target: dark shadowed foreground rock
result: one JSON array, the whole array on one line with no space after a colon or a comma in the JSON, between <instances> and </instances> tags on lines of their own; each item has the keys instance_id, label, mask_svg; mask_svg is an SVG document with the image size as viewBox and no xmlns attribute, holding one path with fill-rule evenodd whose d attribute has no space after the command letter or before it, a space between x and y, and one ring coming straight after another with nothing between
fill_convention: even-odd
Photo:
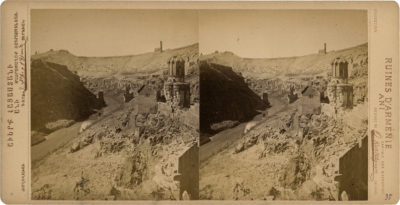
<instances>
[{"instance_id":1,"label":"dark shadowed foreground rock","mask_svg":"<svg viewBox=\"0 0 400 205\"><path fill-rule=\"evenodd\" d=\"M97 109L103 106L99 101L96 96L83 86L78 76L70 71L65 66L40 60L34 60L31 64L31 89L32 87L31 102L32 130L46 129L45 126L47 123L54 122L61 119L66 120L81 120L93 113L93 109Z\"/></svg>"},{"instance_id":2,"label":"dark shadowed foreground rock","mask_svg":"<svg viewBox=\"0 0 400 205\"><path fill-rule=\"evenodd\" d=\"M201 98L200 111L200 128L202 132L212 132L211 126L212 124L228 120L244 122L258 114L257 110L265 109L266 105L259 96L252 91L245 82L243 77L232 70L232 68L216 64L212 64L202 60L200 63L200 94Z\"/></svg>"}]
</instances>

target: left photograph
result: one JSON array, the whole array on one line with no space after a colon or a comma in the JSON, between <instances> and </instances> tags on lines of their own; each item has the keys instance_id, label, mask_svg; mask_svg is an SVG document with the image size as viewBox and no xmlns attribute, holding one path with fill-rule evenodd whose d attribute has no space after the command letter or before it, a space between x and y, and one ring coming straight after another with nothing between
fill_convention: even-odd
<instances>
[{"instance_id":1,"label":"left photograph","mask_svg":"<svg viewBox=\"0 0 400 205\"><path fill-rule=\"evenodd\" d=\"M197 10L86 10L34 9L31 13L31 60L30 64L31 88L31 196L32 200L195 200L199 198L199 68L198 21Z\"/></svg>"}]
</instances>

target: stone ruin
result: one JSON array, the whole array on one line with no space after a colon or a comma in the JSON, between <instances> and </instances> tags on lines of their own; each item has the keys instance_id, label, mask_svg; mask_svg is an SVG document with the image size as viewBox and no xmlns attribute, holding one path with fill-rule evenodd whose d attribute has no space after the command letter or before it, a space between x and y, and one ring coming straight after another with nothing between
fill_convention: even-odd
<instances>
[{"instance_id":1,"label":"stone ruin","mask_svg":"<svg viewBox=\"0 0 400 205\"><path fill-rule=\"evenodd\" d=\"M174 176L174 180L179 181L179 200L188 200L186 199L195 200L199 200L199 147L195 144L179 157L178 166L178 175Z\"/></svg>"},{"instance_id":2,"label":"stone ruin","mask_svg":"<svg viewBox=\"0 0 400 205\"><path fill-rule=\"evenodd\" d=\"M264 92L262 95L262 99L264 103L265 103L267 107L270 107L271 105L268 98L268 93Z\"/></svg>"},{"instance_id":3,"label":"stone ruin","mask_svg":"<svg viewBox=\"0 0 400 205\"><path fill-rule=\"evenodd\" d=\"M185 61L181 57L173 56L168 62L168 77L167 82L164 83L164 93L166 102L170 104L174 107L183 108L190 108L190 84L184 81L185 75Z\"/></svg>"},{"instance_id":4,"label":"stone ruin","mask_svg":"<svg viewBox=\"0 0 400 205\"><path fill-rule=\"evenodd\" d=\"M154 50L154 52L157 52L162 53L163 52L162 41L160 41L160 47L156 47Z\"/></svg>"},{"instance_id":5,"label":"stone ruin","mask_svg":"<svg viewBox=\"0 0 400 205\"><path fill-rule=\"evenodd\" d=\"M358 143L344 154L339 160L339 175L335 177L335 180L338 184L338 196L339 200L368 200L368 136L364 136Z\"/></svg>"},{"instance_id":6,"label":"stone ruin","mask_svg":"<svg viewBox=\"0 0 400 205\"><path fill-rule=\"evenodd\" d=\"M327 47L325 42L324 44L324 48L319 50L318 49L318 54L323 54L323 55L327 54Z\"/></svg>"},{"instance_id":7,"label":"stone ruin","mask_svg":"<svg viewBox=\"0 0 400 205\"><path fill-rule=\"evenodd\" d=\"M334 109L343 108L352 108L353 104L353 85L348 83L348 61L343 58L336 58L331 62L332 70L332 77L329 83L327 88L327 92L330 104L336 108Z\"/></svg>"},{"instance_id":8,"label":"stone ruin","mask_svg":"<svg viewBox=\"0 0 400 205\"><path fill-rule=\"evenodd\" d=\"M300 100L301 101L300 103L299 110L303 115L310 114L321 114L320 92L312 86L308 86L301 92L302 96Z\"/></svg>"},{"instance_id":9,"label":"stone ruin","mask_svg":"<svg viewBox=\"0 0 400 205\"><path fill-rule=\"evenodd\" d=\"M290 90L288 95L287 96L288 103L290 104L294 102L298 99L298 95L294 93L294 87L290 87Z\"/></svg>"},{"instance_id":10,"label":"stone ruin","mask_svg":"<svg viewBox=\"0 0 400 205\"><path fill-rule=\"evenodd\" d=\"M106 104L104 98L104 93L101 91L99 92L98 93L97 99L100 107L102 107L106 106Z\"/></svg>"},{"instance_id":11,"label":"stone ruin","mask_svg":"<svg viewBox=\"0 0 400 205\"><path fill-rule=\"evenodd\" d=\"M124 99L124 101L125 103L131 101L133 99L134 95L134 94L130 92L130 85L126 85L125 87L125 91L123 95Z\"/></svg>"}]
</instances>

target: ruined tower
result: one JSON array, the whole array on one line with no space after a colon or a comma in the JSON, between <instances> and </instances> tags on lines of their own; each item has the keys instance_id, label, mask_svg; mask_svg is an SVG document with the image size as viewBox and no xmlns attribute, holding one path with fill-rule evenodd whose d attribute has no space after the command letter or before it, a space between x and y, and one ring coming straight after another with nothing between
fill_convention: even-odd
<instances>
[{"instance_id":1,"label":"ruined tower","mask_svg":"<svg viewBox=\"0 0 400 205\"><path fill-rule=\"evenodd\" d=\"M164 93L166 101L174 106L182 108L185 107L190 107L190 84L185 82L184 83L185 71L185 62L182 57L173 56L168 62L168 80L164 84Z\"/></svg>"},{"instance_id":2,"label":"ruined tower","mask_svg":"<svg viewBox=\"0 0 400 205\"><path fill-rule=\"evenodd\" d=\"M324 44L324 48L319 50L318 51L319 54L326 54L327 52L327 46L325 42Z\"/></svg>"},{"instance_id":3,"label":"ruined tower","mask_svg":"<svg viewBox=\"0 0 400 205\"><path fill-rule=\"evenodd\" d=\"M348 79L348 65L349 63L343 58L336 58L331 62L332 74L332 78L336 79L338 82L346 84Z\"/></svg>"},{"instance_id":4,"label":"ruined tower","mask_svg":"<svg viewBox=\"0 0 400 205\"><path fill-rule=\"evenodd\" d=\"M353 85L348 83L348 63L346 59L338 57L334 59L331 64L332 77L327 89L329 101L337 108L352 108L353 104Z\"/></svg>"},{"instance_id":5,"label":"ruined tower","mask_svg":"<svg viewBox=\"0 0 400 205\"><path fill-rule=\"evenodd\" d=\"M180 57L173 56L168 62L169 72L169 79L173 80L171 81L174 82L184 82L185 70L185 61Z\"/></svg>"},{"instance_id":6,"label":"ruined tower","mask_svg":"<svg viewBox=\"0 0 400 205\"><path fill-rule=\"evenodd\" d=\"M160 41L160 46L155 48L154 51L155 52L157 52L162 53L163 51L162 41Z\"/></svg>"}]
</instances>

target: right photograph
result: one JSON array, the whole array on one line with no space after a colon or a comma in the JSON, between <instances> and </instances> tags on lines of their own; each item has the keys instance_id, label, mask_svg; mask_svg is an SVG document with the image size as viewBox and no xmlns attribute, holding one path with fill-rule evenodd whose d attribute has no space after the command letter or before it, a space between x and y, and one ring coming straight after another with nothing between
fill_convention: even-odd
<instances>
[{"instance_id":1,"label":"right photograph","mask_svg":"<svg viewBox=\"0 0 400 205\"><path fill-rule=\"evenodd\" d=\"M199 12L200 92L200 188L199 198L205 200L330 200L336 201L353 200L368 200L368 15L366 10L203 10Z\"/></svg>"}]
</instances>

